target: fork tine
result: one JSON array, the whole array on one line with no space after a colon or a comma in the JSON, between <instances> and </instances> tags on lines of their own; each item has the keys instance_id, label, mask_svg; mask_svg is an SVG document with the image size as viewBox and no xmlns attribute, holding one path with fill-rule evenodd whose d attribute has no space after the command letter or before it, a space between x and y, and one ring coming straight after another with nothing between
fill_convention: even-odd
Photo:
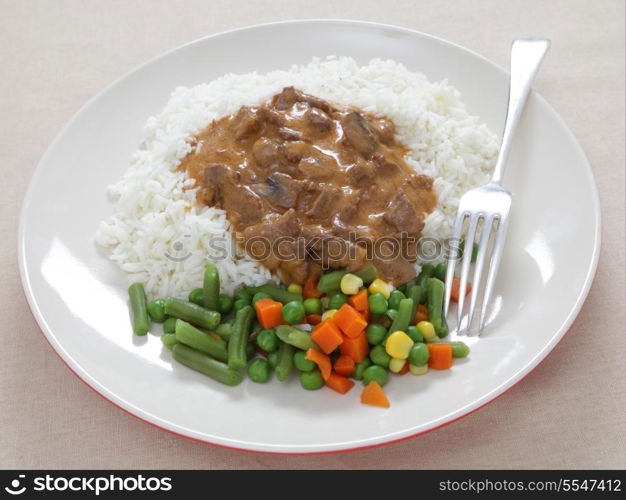
<instances>
[{"instance_id":1,"label":"fork tine","mask_svg":"<svg viewBox=\"0 0 626 500\"><path fill-rule=\"evenodd\" d=\"M463 316L463 312L465 299L465 293L471 260L476 231L481 214L471 214L469 225L465 238L462 266L460 278L460 283L458 303L457 314L457 327L459 334L461 331L461 321Z\"/></svg>"},{"instance_id":2,"label":"fork tine","mask_svg":"<svg viewBox=\"0 0 626 500\"><path fill-rule=\"evenodd\" d=\"M445 281L444 313L444 317L446 317L448 313L451 294L451 288L457 257L458 259L458 248L454 252L450 252L448 257ZM452 234L450 241L459 243L464 220L466 216L466 213L459 210L457 213Z\"/></svg>"},{"instance_id":3,"label":"fork tine","mask_svg":"<svg viewBox=\"0 0 626 500\"><path fill-rule=\"evenodd\" d=\"M476 303L482 279L484 265L487 255L489 242L489 238L492 232L494 217L492 216L484 219L481 234L478 253L475 265L474 275L470 300L470 304L468 314L468 333L473 321L476 310Z\"/></svg>"},{"instance_id":4,"label":"fork tine","mask_svg":"<svg viewBox=\"0 0 626 500\"><path fill-rule=\"evenodd\" d=\"M486 284L483 302L481 310L481 314L479 320L479 336L482 332L486 318L486 314L496 277L498 268L501 260L508 223L508 217L499 218L497 231L494 243L494 248L492 257L490 263Z\"/></svg>"}]
</instances>

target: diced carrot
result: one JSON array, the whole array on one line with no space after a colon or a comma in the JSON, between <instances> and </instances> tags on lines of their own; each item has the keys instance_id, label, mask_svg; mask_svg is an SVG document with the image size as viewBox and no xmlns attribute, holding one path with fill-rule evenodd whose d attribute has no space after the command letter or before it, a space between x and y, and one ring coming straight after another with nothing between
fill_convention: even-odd
<instances>
[{"instance_id":1,"label":"diced carrot","mask_svg":"<svg viewBox=\"0 0 626 500\"><path fill-rule=\"evenodd\" d=\"M361 396L361 403L381 407L388 408L391 406L382 388L376 381L372 380L363 390Z\"/></svg>"},{"instance_id":2,"label":"diced carrot","mask_svg":"<svg viewBox=\"0 0 626 500\"><path fill-rule=\"evenodd\" d=\"M317 325L313 331L311 337L314 342L327 354L329 354L335 350L344 341L344 337L331 318L329 318Z\"/></svg>"},{"instance_id":3,"label":"diced carrot","mask_svg":"<svg viewBox=\"0 0 626 500\"><path fill-rule=\"evenodd\" d=\"M351 357L355 363L362 363L369 353L369 345L366 333L362 331L356 338L344 337L343 342L340 346L340 350L341 354Z\"/></svg>"},{"instance_id":4,"label":"diced carrot","mask_svg":"<svg viewBox=\"0 0 626 500\"><path fill-rule=\"evenodd\" d=\"M362 313L369 310L369 306L368 301L368 293L366 289L363 289L356 294L349 297L348 301L353 308Z\"/></svg>"},{"instance_id":5,"label":"diced carrot","mask_svg":"<svg viewBox=\"0 0 626 500\"><path fill-rule=\"evenodd\" d=\"M256 315L262 327L266 329L275 327L284 323L282 316L282 303L269 298L258 300L255 304Z\"/></svg>"},{"instance_id":6,"label":"diced carrot","mask_svg":"<svg viewBox=\"0 0 626 500\"><path fill-rule=\"evenodd\" d=\"M367 326L367 322L355 308L348 304L344 304L336 313L333 317L333 320L338 327L342 330L345 335L351 338L357 337Z\"/></svg>"},{"instance_id":7,"label":"diced carrot","mask_svg":"<svg viewBox=\"0 0 626 500\"><path fill-rule=\"evenodd\" d=\"M409 372L409 363L410 362L406 361L403 367L398 373L400 375L404 375Z\"/></svg>"},{"instance_id":8,"label":"diced carrot","mask_svg":"<svg viewBox=\"0 0 626 500\"><path fill-rule=\"evenodd\" d=\"M346 377L335 374L331 374L325 382L326 385L337 392L341 394L345 394L354 386L354 382Z\"/></svg>"},{"instance_id":9,"label":"diced carrot","mask_svg":"<svg viewBox=\"0 0 626 500\"><path fill-rule=\"evenodd\" d=\"M329 357L317 350L309 348L306 353L305 358L313 362L317 365L320 370L323 379L326 380L330 377L332 368L331 362Z\"/></svg>"},{"instance_id":10,"label":"diced carrot","mask_svg":"<svg viewBox=\"0 0 626 500\"><path fill-rule=\"evenodd\" d=\"M452 280L451 294L451 298L453 302L458 302L460 295L460 278L456 277ZM472 288L470 283L466 283L465 297L470 293Z\"/></svg>"},{"instance_id":11,"label":"diced carrot","mask_svg":"<svg viewBox=\"0 0 626 500\"><path fill-rule=\"evenodd\" d=\"M428 310L426 306L422 304L418 304L416 311L416 314L414 320L414 324L416 324L422 321L428 321Z\"/></svg>"},{"instance_id":12,"label":"diced carrot","mask_svg":"<svg viewBox=\"0 0 626 500\"><path fill-rule=\"evenodd\" d=\"M429 343L427 346L429 350L429 359L428 363L429 367L438 370L449 369L452 365L453 358L452 353L452 347L450 344L440 343Z\"/></svg>"},{"instance_id":13,"label":"diced carrot","mask_svg":"<svg viewBox=\"0 0 626 500\"><path fill-rule=\"evenodd\" d=\"M321 321L321 315L317 314L311 314L306 316L306 321L308 324L315 325L319 324Z\"/></svg>"},{"instance_id":14,"label":"diced carrot","mask_svg":"<svg viewBox=\"0 0 626 500\"><path fill-rule=\"evenodd\" d=\"M342 355L337 358L334 364L334 371L338 374L345 377L352 375L355 370L355 363L351 356L346 355Z\"/></svg>"},{"instance_id":15,"label":"diced carrot","mask_svg":"<svg viewBox=\"0 0 626 500\"><path fill-rule=\"evenodd\" d=\"M303 294L304 298L320 298L322 294L318 291L317 286L317 279L308 279L305 283L303 290Z\"/></svg>"}]
</instances>

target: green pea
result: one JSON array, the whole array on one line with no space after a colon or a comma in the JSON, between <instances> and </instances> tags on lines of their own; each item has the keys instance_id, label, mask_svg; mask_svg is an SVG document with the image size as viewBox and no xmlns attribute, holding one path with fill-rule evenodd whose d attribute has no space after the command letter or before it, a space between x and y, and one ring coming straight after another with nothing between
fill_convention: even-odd
<instances>
[{"instance_id":1,"label":"green pea","mask_svg":"<svg viewBox=\"0 0 626 500\"><path fill-rule=\"evenodd\" d=\"M233 300L235 301L244 299L248 301L249 304L252 298L252 294L249 291L244 288L240 289L236 290L233 295Z\"/></svg>"},{"instance_id":2,"label":"green pea","mask_svg":"<svg viewBox=\"0 0 626 500\"><path fill-rule=\"evenodd\" d=\"M445 262L443 262L434 267L433 276L445 282L445 278L447 269L447 266Z\"/></svg>"},{"instance_id":3,"label":"green pea","mask_svg":"<svg viewBox=\"0 0 626 500\"><path fill-rule=\"evenodd\" d=\"M338 309L345 304L348 303L348 298L345 294L338 292L333 295L329 300L328 305L328 309Z\"/></svg>"},{"instance_id":4,"label":"green pea","mask_svg":"<svg viewBox=\"0 0 626 500\"><path fill-rule=\"evenodd\" d=\"M248 365L248 375L251 380L258 383L262 383L267 381L269 379L271 366L268 361L262 358L256 358Z\"/></svg>"},{"instance_id":5,"label":"green pea","mask_svg":"<svg viewBox=\"0 0 626 500\"><path fill-rule=\"evenodd\" d=\"M253 357L255 355L256 351L256 347L254 342L252 341L248 341L246 345L246 358L249 359Z\"/></svg>"},{"instance_id":6,"label":"green pea","mask_svg":"<svg viewBox=\"0 0 626 500\"><path fill-rule=\"evenodd\" d=\"M188 297L188 301L204 307L204 289L202 288L196 288L190 292Z\"/></svg>"},{"instance_id":7,"label":"green pea","mask_svg":"<svg viewBox=\"0 0 626 500\"><path fill-rule=\"evenodd\" d=\"M270 352L267 358L269 364L272 369L273 369L277 366L278 358L278 353L279 352L275 351L274 352Z\"/></svg>"},{"instance_id":8,"label":"green pea","mask_svg":"<svg viewBox=\"0 0 626 500\"><path fill-rule=\"evenodd\" d=\"M304 389L309 390L315 390L319 389L324 386L324 381L320 372L317 368L313 370L308 372L301 372L299 377L301 385Z\"/></svg>"},{"instance_id":9,"label":"green pea","mask_svg":"<svg viewBox=\"0 0 626 500\"><path fill-rule=\"evenodd\" d=\"M409 354L408 360L411 365L418 366L423 366L428 362L429 358L429 350L426 344L422 343L416 343L412 348Z\"/></svg>"},{"instance_id":10,"label":"green pea","mask_svg":"<svg viewBox=\"0 0 626 500\"><path fill-rule=\"evenodd\" d=\"M367 337L368 341L371 345L377 345L381 343L385 338L387 334L387 330L384 326L379 324L373 323L368 326L366 330Z\"/></svg>"},{"instance_id":11,"label":"green pea","mask_svg":"<svg viewBox=\"0 0 626 500\"><path fill-rule=\"evenodd\" d=\"M173 317L170 317L165 320L163 324L163 329L164 333L170 334L175 333L175 327L177 318Z\"/></svg>"},{"instance_id":12,"label":"green pea","mask_svg":"<svg viewBox=\"0 0 626 500\"><path fill-rule=\"evenodd\" d=\"M391 358L382 345L377 345L372 348L369 354L371 361L376 365L382 368L388 369Z\"/></svg>"},{"instance_id":13,"label":"green pea","mask_svg":"<svg viewBox=\"0 0 626 500\"><path fill-rule=\"evenodd\" d=\"M369 308L372 314L385 314L388 308L388 303L384 296L380 293L374 293L368 297Z\"/></svg>"},{"instance_id":14,"label":"green pea","mask_svg":"<svg viewBox=\"0 0 626 500\"><path fill-rule=\"evenodd\" d=\"M316 364L306 358L306 352L298 350L294 355L294 366L302 372L309 372L316 368Z\"/></svg>"},{"instance_id":15,"label":"green pea","mask_svg":"<svg viewBox=\"0 0 626 500\"><path fill-rule=\"evenodd\" d=\"M423 335L421 331L415 326L409 326L406 331L407 335L416 343L423 342Z\"/></svg>"},{"instance_id":16,"label":"green pea","mask_svg":"<svg viewBox=\"0 0 626 500\"><path fill-rule=\"evenodd\" d=\"M219 294L219 312L223 315L229 314L233 308L233 299L229 295L225 294Z\"/></svg>"},{"instance_id":17,"label":"green pea","mask_svg":"<svg viewBox=\"0 0 626 500\"><path fill-rule=\"evenodd\" d=\"M365 358L363 362L356 364L355 370L352 377L358 380L362 380L364 370L371 366L372 364L370 359L369 358Z\"/></svg>"},{"instance_id":18,"label":"green pea","mask_svg":"<svg viewBox=\"0 0 626 500\"><path fill-rule=\"evenodd\" d=\"M387 310L386 314L387 316L392 322L395 321L399 313L397 309L391 309L391 308Z\"/></svg>"},{"instance_id":19,"label":"green pea","mask_svg":"<svg viewBox=\"0 0 626 500\"><path fill-rule=\"evenodd\" d=\"M363 378L362 378L364 385L368 385L372 381L376 381L381 387L385 385L388 379L388 373L386 369L380 366L376 365L372 365L363 371Z\"/></svg>"},{"instance_id":20,"label":"green pea","mask_svg":"<svg viewBox=\"0 0 626 500\"><path fill-rule=\"evenodd\" d=\"M304 300L303 304L306 315L315 314L321 314L322 310L322 306L320 300L316 298L309 298Z\"/></svg>"},{"instance_id":21,"label":"green pea","mask_svg":"<svg viewBox=\"0 0 626 500\"><path fill-rule=\"evenodd\" d=\"M236 312L245 307L249 305L250 305L250 301L245 299L239 299L235 301L233 305L233 311Z\"/></svg>"},{"instance_id":22,"label":"green pea","mask_svg":"<svg viewBox=\"0 0 626 500\"><path fill-rule=\"evenodd\" d=\"M165 303L164 299L157 299L150 301L147 305L147 311L152 321L154 321L158 323L162 323L166 320L167 316L165 312Z\"/></svg>"},{"instance_id":23,"label":"green pea","mask_svg":"<svg viewBox=\"0 0 626 500\"><path fill-rule=\"evenodd\" d=\"M402 292L398 290L393 290L395 291L392 291L388 300L388 308L396 310L400 307L399 306L401 300L406 298L405 294Z\"/></svg>"},{"instance_id":24,"label":"green pea","mask_svg":"<svg viewBox=\"0 0 626 500\"><path fill-rule=\"evenodd\" d=\"M252 303L253 306L259 300L271 298L269 294L262 292L258 292L253 295L251 303Z\"/></svg>"},{"instance_id":25,"label":"green pea","mask_svg":"<svg viewBox=\"0 0 626 500\"><path fill-rule=\"evenodd\" d=\"M297 301L291 301L284 305L282 309L282 316L285 321L290 324L296 324L300 323L304 320L305 312L304 307L302 303Z\"/></svg>"},{"instance_id":26,"label":"green pea","mask_svg":"<svg viewBox=\"0 0 626 500\"><path fill-rule=\"evenodd\" d=\"M256 338L256 342L258 346L266 352L271 353L277 350L279 341L274 329L264 329L259 332Z\"/></svg>"}]
</instances>

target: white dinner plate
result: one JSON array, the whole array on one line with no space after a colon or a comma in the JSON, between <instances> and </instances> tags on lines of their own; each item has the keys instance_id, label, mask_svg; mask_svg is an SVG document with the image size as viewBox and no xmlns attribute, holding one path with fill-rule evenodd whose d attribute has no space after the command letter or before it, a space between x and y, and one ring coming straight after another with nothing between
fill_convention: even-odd
<instances>
[{"instance_id":1,"label":"white dinner plate","mask_svg":"<svg viewBox=\"0 0 626 500\"><path fill-rule=\"evenodd\" d=\"M345 397L330 390L302 391L297 379L259 384L247 381L235 388L226 387L173 362L156 334L140 338L132 334L127 305L126 279L93 243L98 223L114 210L105 193L106 186L120 179L138 145L144 121L161 110L177 85L193 86L231 72L266 72L331 54L351 56L363 64L376 57L394 59L434 81L446 78L460 90L470 113L478 116L499 134L504 121L508 86L507 72L481 56L446 41L398 27L351 21L299 21L255 26L208 37L173 50L130 72L87 103L58 135L36 169L24 201L19 232L19 263L24 289L32 311L49 342L74 373L104 397L135 416L161 428L200 441L240 449L286 453L330 452L374 446L414 436L451 422L487 404L530 372L555 346L573 322L587 294L596 269L600 242L600 215L598 198L591 169L579 144L555 111L536 92L531 94L516 137L505 182L514 196L508 239L496 288L494 312L481 339L470 338L472 352L468 360L457 360L452 369L419 377L396 377L385 388L392 405L388 410L359 404L359 385ZM551 78L549 54L542 70L545 79Z\"/></svg>"}]
</instances>

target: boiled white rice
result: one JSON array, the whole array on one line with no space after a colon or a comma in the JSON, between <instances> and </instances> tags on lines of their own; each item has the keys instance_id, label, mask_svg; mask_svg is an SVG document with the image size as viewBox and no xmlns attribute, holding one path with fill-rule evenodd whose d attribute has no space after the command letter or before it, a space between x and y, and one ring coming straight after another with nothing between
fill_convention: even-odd
<instances>
[{"instance_id":1,"label":"boiled white rice","mask_svg":"<svg viewBox=\"0 0 626 500\"><path fill-rule=\"evenodd\" d=\"M215 236L231 243L231 229L223 210L199 206L194 203L194 189L184 189L189 181L175 168L191 149L193 136L215 119L234 112L243 105L259 105L286 86L292 85L306 92L339 104L356 106L366 111L387 116L395 122L399 139L409 147L408 162L416 171L433 176L439 204L426 221L424 236L441 239L449 236L459 197L467 190L486 182L498 150L497 137L477 118L468 114L459 92L445 81L430 84L423 74L412 72L395 61L374 59L368 65L360 66L351 58L330 57L324 60L314 59L308 64L266 74L229 74L209 83L190 88L180 87L175 90L163 111L146 122L141 148L133 155L130 166L122 180L108 189L115 204L114 214L99 225L96 242L109 250L111 260L127 273L130 281L143 281L150 296L173 295L183 297L192 289L201 285L203 269L207 261L215 262L220 272L223 289L231 293L239 284L260 284L273 278L264 267L246 255L231 251L229 258L216 259Z\"/></svg>"}]
</instances>

